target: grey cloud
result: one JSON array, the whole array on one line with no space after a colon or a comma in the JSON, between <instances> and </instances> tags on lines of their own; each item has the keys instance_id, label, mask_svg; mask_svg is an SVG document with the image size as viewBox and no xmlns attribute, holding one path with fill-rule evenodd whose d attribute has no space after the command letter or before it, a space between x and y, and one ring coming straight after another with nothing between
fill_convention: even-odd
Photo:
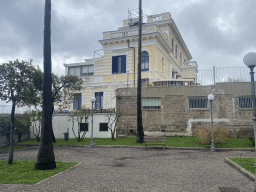
<instances>
[{"instance_id":1,"label":"grey cloud","mask_svg":"<svg viewBox=\"0 0 256 192\"><path fill-rule=\"evenodd\" d=\"M246 38L245 37L249 35L239 26L243 26L244 29L248 29L251 26L255 27L255 17L248 11L253 3L255 7L255 1L246 1L246 4L243 4L230 1L223 1L219 3L221 1L203 1L199 4L193 4L185 9L179 16L176 23L180 28L188 33L192 33L197 43L204 47L206 51L224 52L227 54L236 55L242 52L248 44L245 45ZM220 30L212 23L216 22L217 18L221 16L225 17L232 12L234 12L233 19L234 22L231 23L232 27L236 29L234 33L230 32L224 33ZM244 17L252 19L251 22L245 21L243 18ZM255 42L255 37L250 36L252 41L251 42ZM254 25L250 23L254 21Z\"/></svg>"},{"instance_id":2,"label":"grey cloud","mask_svg":"<svg viewBox=\"0 0 256 192\"><path fill-rule=\"evenodd\" d=\"M170 12L184 40L194 59L198 61L199 68L208 66L238 62L237 57L241 57L244 52L256 45L255 35L256 27L256 17L255 13L256 3L254 0L248 0L244 1L240 0L218 0L214 1L210 0L203 0L196 3L192 3L188 0L181 1L171 0L144 0L142 3L144 14L156 14L166 12ZM52 21L51 26L52 32L51 36L52 44L52 56L62 58L63 62L72 57L77 58L77 62L82 61L81 58L92 58L94 51L101 48L101 46L98 40L102 39L102 32L115 30L123 25L121 21L128 18L128 9L138 8L138 0L133 0L129 1L123 0L65 0L52 0ZM36 64L42 65L42 63L36 63L42 61L43 53L43 30L44 8L44 1L24 0L15 1L5 0L1 0L0 13L0 58L14 57L15 60L25 49L29 53L29 57L33 58ZM84 18L77 15L72 15L65 14L66 10L60 10L65 17L58 16L58 3L68 3L67 7L74 11L83 9L89 13L90 8L97 10L93 15L85 14ZM216 24L217 18L222 16L225 19L229 19L231 27L231 31L224 32L218 29ZM54 63L53 70L63 68L64 71L63 63ZM230 13L234 14L229 17Z\"/></svg>"}]
</instances>

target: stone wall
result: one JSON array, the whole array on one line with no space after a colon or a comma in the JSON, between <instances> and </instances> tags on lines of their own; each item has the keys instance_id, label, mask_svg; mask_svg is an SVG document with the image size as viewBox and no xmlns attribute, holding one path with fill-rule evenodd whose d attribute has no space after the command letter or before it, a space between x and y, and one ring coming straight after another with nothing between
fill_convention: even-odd
<instances>
[{"instance_id":1,"label":"stone wall","mask_svg":"<svg viewBox=\"0 0 256 192\"><path fill-rule=\"evenodd\" d=\"M148 87L142 89L142 97L153 97L161 98L161 109L147 110L142 110L143 123L143 127L145 135L155 135L178 136L194 136L198 130L206 128L211 126L210 121L210 108L208 103L208 108L204 109L193 109L189 108L189 98L199 97L207 97L210 93L214 94L213 107L213 114L214 128L225 127L229 129L232 137L246 137L253 133L252 109L240 109L238 105L239 96L250 96L250 83L223 83L212 86L206 86L188 87L184 86L176 87ZM126 89L117 89L117 98L116 107L126 115L120 118L118 126L117 136L128 136L136 133L137 125L137 116L136 89L130 88Z\"/></svg>"}]
</instances>

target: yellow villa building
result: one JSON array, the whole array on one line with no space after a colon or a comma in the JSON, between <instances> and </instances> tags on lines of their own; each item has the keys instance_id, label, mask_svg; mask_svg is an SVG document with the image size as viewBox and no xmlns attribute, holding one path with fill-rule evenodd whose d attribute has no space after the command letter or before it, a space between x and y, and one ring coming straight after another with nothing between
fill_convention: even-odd
<instances>
[{"instance_id":1,"label":"yellow villa building","mask_svg":"<svg viewBox=\"0 0 256 192\"><path fill-rule=\"evenodd\" d=\"M103 53L102 57L95 57L91 59L87 59L83 62L79 63L64 64L66 70L66 75L75 75L80 76L83 80L83 89L77 93L79 97L73 102L72 109L77 109L82 105L87 107L91 107L90 97L96 96L96 109L102 109L115 108L116 102L116 88L136 87L137 83L138 42L138 18L123 20L123 26L114 31L103 32L103 39L98 41L102 45ZM142 78L142 86L185 86L194 85L197 81L198 66L196 61L191 61L192 57L174 21L169 12L160 14L147 16L147 21L142 26Z\"/></svg>"}]
</instances>

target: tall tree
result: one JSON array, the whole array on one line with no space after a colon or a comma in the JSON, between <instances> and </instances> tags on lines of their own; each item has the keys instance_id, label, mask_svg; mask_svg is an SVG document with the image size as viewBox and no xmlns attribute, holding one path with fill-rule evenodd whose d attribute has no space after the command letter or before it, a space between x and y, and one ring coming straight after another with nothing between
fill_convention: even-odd
<instances>
[{"instance_id":1,"label":"tall tree","mask_svg":"<svg viewBox=\"0 0 256 192\"><path fill-rule=\"evenodd\" d=\"M111 109L109 109L109 112L107 114L107 118L106 120L108 125L108 129L111 131L111 139L114 140L114 138L117 127L120 117L124 116L125 114L118 109L115 111L115 108Z\"/></svg>"},{"instance_id":2,"label":"tall tree","mask_svg":"<svg viewBox=\"0 0 256 192\"><path fill-rule=\"evenodd\" d=\"M53 94L52 98L53 104L57 105L59 109L64 109L69 108L71 103L73 100L75 96L76 91L77 91L81 90L83 82L82 79L76 76L71 76L73 75L67 76L63 76L59 77L55 75L53 75Z\"/></svg>"},{"instance_id":3,"label":"tall tree","mask_svg":"<svg viewBox=\"0 0 256 192\"><path fill-rule=\"evenodd\" d=\"M143 143L144 138L144 134L142 121L141 96L141 52L142 34L142 13L141 15L142 9L141 11L142 4L141 0L139 0L139 34L138 51L138 74L137 91L137 140L136 138L137 143Z\"/></svg>"},{"instance_id":4,"label":"tall tree","mask_svg":"<svg viewBox=\"0 0 256 192\"><path fill-rule=\"evenodd\" d=\"M55 104L59 109L68 108L70 107L71 101L73 101L74 100L75 92L81 90L83 82L82 79L76 76L60 76L54 75L52 72L52 115L53 113ZM34 77L36 85L40 90L41 105L42 107L43 97L43 85L44 75L38 67L38 70L34 73ZM55 137L53 131L52 134L52 141L55 142Z\"/></svg>"},{"instance_id":5,"label":"tall tree","mask_svg":"<svg viewBox=\"0 0 256 192\"><path fill-rule=\"evenodd\" d=\"M32 105L36 105L39 103L40 99L38 96L37 88L33 78L33 74L35 73L36 69L32 66L31 62L29 63L24 61L20 62L17 59L16 61L7 63L3 63L0 67L0 99L8 102L12 102L11 117L11 123L10 146L10 153L8 161L8 164L12 165L13 159L13 137L15 125L15 110L16 106Z\"/></svg>"},{"instance_id":6,"label":"tall tree","mask_svg":"<svg viewBox=\"0 0 256 192\"><path fill-rule=\"evenodd\" d=\"M70 113L69 112L70 119L68 119L72 121L72 129L73 133L76 138L78 142L83 141L84 138L86 133L85 128L83 124L87 122L89 115L90 117L90 112L88 108L83 107L80 109L75 110ZM74 129L74 122L77 121L78 125L78 129L77 136ZM81 135L82 132L82 137Z\"/></svg>"},{"instance_id":7,"label":"tall tree","mask_svg":"<svg viewBox=\"0 0 256 192\"><path fill-rule=\"evenodd\" d=\"M55 159L52 142L52 85L51 62L51 24L51 0L45 0L45 6L44 29L44 72L43 95L43 110L42 119L41 140L40 145L37 157L37 161L35 165L35 169L42 170L52 169L56 168L56 164Z\"/></svg>"}]
</instances>

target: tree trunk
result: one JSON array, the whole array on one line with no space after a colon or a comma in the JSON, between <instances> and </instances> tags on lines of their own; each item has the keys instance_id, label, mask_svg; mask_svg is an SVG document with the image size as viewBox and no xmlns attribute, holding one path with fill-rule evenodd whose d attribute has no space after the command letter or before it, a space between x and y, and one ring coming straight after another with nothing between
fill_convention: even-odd
<instances>
[{"instance_id":1,"label":"tree trunk","mask_svg":"<svg viewBox=\"0 0 256 192\"><path fill-rule=\"evenodd\" d=\"M16 100L12 101L12 105L11 116L11 127L10 142L10 150L8 162L9 165L12 165L13 161L13 139L15 124L15 109L16 101L14 101Z\"/></svg>"},{"instance_id":2,"label":"tree trunk","mask_svg":"<svg viewBox=\"0 0 256 192\"><path fill-rule=\"evenodd\" d=\"M44 73L43 96L43 108L42 121L41 136L41 140L39 149L37 157L37 161L35 165L35 169L40 170L45 170L52 169L56 168L55 156L54 155L52 141L52 85L51 62L51 42L50 38L51 34L50 26L51 18L51 0L45 0L45 7L44 30Z\"/></svg>"},{"instance_id":3,"label":"tree trunk","mask_svg":"<svg viewBox=\"0 0 256 192\"><path fill-rule=\"evenodd\" d=\"M56 141L55 136L52 128L52 142L55 143ZM53 117L54 107L54 101L52 104L52 115Z\"/></svg>"},{"instance_id":4,"label":"tree trunk","mask_svg":"<svg viewBox=\"0 0 256 192\"><path fill-rule=\"evenodd\" d=\"M112 131L111 132L111 136L112 140L116 139L114 137L114 133L116 132Z\"/></svg>"},{"instance_id":5,"label":"tree trunk","mask_svg":"<svg viewBox=\"0 0 256 192\"><path fill-rule=\"evenodd\" d=\"M138 74L137 91L137 137L136 142L139 143L143 143L144 137L143 127L142 120L141 100L141 52L142 34L142 27L141 10L141 0L139 0L139 36L138 53Z\"/></svg>"}]
</instances>

